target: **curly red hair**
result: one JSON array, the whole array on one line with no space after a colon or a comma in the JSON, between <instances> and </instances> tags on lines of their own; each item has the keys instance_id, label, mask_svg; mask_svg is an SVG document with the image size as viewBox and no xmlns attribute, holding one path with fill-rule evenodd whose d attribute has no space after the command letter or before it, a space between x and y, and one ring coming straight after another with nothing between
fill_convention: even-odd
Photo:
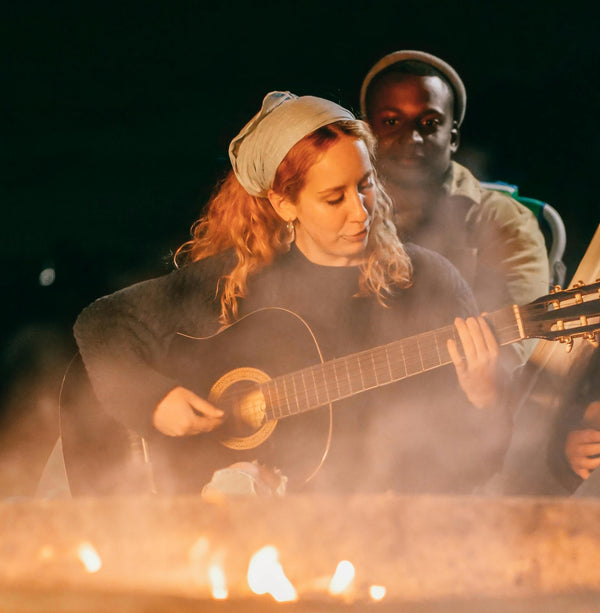
<instances>
[{"instance_id":1,"label":"curly red hair","mask_svg":"<svg viewBox=\"0 0 600 613\"><path fill-rule=\"evenodd\" d=\"M244 190L231 170L223 181L218 185L209 200L206 211L192 226L192 238L179 248L175 256L177 263L183 255L193 262L233 248L237 259L234 268L220 280L221 321L228 324L238 317L238 299L246 296L248 276L268 265L279 255L290 249L290 235L284 222L274 210L268 199L251 196ZM392 219L392 203L375 177L376 202L364 261L360 267L359 295L374 294L383 305L393 287L407 287L411 284L412 268L410 261L397 235ZM345 120L335 122L318 129L301 140L290 150L278 168L272 190L295 202L304 185L307 172L326 150L341 138L359 139L365 143L374 163L375 140L367 124L359 120Z\"/></svg>"}]
</instances>

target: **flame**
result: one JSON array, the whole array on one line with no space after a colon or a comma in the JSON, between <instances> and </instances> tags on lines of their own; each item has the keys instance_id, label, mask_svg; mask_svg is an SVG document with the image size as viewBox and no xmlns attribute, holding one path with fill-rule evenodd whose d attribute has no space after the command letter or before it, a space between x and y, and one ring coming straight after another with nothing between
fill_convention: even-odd
<instances>
[{"instance_id":1,"label":"flame","mask_svg":"<svg viewBox=\"0 0 600 613\"><path fill-rule=\"evenodd\" d=\"M101 558L93 546L88 542L82 542L77 549L77 554L80 560L83 564L87 572L92 573L98 572L102 565Z\"/></svg>"},{"instance_id":2,"label":"flame","mask_svg":"<svg viewBox=\"0 0 600 613\"><path fill-rule=\"evenodd\" d=\"M371 585L369 589L369 593L371 598L375 601L380 601L386 596L387 590L385 586L377 585Z\"/></svg>"},{"instance_id":3,"label":"flame","mask_svg":"<svg viewBox=\"0 0 600 613\"><path fill-rule=\"evenodd\" d=\"M294 587L285 575L283 569L278 560L278 554L277 549L273 546L265 546L254 554L250 562L247 575L250 588L256 594L261 595L267 593L271 595L276 601L281 602L293 601L297 600L297 593Z\"/></svg>"},{"instance_id":4,"label":"flame","mask_svg":"<svg viewBox=\"0 0 600 613\"><path fill-rule=\"evenodd\" d=\"M220 565L216 564L212 564L209 568L209 577L211 585L213 598L220 600L228 598L228 593L224 571Z\"/></svg>"},{"instance_id":5,"label":"flame","mask_svg":"<svg viewBox=\"0 0 600 613\"><path fill-rule=\"evenodd\" d=\"M204 582L207 574L213 598L217 600L223 600L228 598L228 591L221 552L211 552L210 540L205 536L200 536L192 545L188 554L192 572L197 581Z\"/></svg>"},{"instance_id":6,"label":"flame","mask_svg":"<svg viewBox=\"0 0 600 613\"><path fill-rule=\"evenodd\" d=\"M338 565L329 585L329 593L332 595L341 595L349 589L355 577L355 569L351 562L344 560L338 563Z\"/></svg>"}]
</instances>

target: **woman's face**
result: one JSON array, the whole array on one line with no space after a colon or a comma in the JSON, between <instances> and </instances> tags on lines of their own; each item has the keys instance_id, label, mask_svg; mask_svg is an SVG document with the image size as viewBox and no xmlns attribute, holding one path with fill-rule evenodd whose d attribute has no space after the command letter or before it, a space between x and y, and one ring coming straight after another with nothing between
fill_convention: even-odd
<instances>
[{"instance_id":1,"label":"woman's face","mask_svg":"<svg viewBox=\"0 0 600 613\"><path fill-rule=\"evenodd\" d=\"M313 263L330 266L348 266L360 264L367 244L376 196L372 166L365 143L361 140L344 135L334 143L307 172L304 186L294 204L288 203L289 218L295 218L296 243L301 252Z\"/></svg>"}]
</instances>

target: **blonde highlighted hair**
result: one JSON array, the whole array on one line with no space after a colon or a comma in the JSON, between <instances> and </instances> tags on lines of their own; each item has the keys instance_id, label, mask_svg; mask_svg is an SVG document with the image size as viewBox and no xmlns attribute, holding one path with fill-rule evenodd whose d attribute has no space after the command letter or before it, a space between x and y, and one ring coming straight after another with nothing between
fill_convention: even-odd
<instances>
[{"instance_id":1,"label":"blonde highlighted hair","mask_svg":"<svg viewBox=\"0 0 600 613\"><path fill-rule=\"evenodd\" d=\"M208 202L206 212L192 225L192 238L179 248L175 256L176 264L185 258L194 262L233 248L237 261L232 270L220 280L218 291L220 295L222 323L230 323L238 318L238 300L246 295L248 277L269 264L279 255L289 250L290 236L285 223L274 210L268 199L251 196L245 191L231 170L216 188ZM407 287L411 285L412 268L410 260L397 236L392 219L392 203L375 176L376 199L364 262L360 265L359 290L357 295L373 295L385 306L385 297L391 295L394 287ZM298 142L288 153L278 168L272 190L295 202L304 185L307 172L330 147L341 138L348 137L364 141L374 165L375 140L367 124L359 120L343 120L321 127Z\"/></svg>"}]
</instances>

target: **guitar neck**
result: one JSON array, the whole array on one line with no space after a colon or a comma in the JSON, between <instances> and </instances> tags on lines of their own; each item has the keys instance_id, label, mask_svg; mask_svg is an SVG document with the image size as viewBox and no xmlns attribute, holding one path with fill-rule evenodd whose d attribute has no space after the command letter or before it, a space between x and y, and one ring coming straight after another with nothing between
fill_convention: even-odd
<instances>
[{"instance_id":1,"label":"guitar neck","mask_svg":"<svg viewBox=\"0 0 600 613\"><path fill-rule=\"evenodd\" d=\"M267 404L266 415L268 420L279 419L315 409L333 402L437 368L452 362L445 343L451 339L459 342L455 325L449 325L439 329L399 340L391 343L349 355L271 379L260 386ZM486 316L500 345L506 345L525 338L520 323L519 308L507 307Z\"/></svg>"}]
</instances>

